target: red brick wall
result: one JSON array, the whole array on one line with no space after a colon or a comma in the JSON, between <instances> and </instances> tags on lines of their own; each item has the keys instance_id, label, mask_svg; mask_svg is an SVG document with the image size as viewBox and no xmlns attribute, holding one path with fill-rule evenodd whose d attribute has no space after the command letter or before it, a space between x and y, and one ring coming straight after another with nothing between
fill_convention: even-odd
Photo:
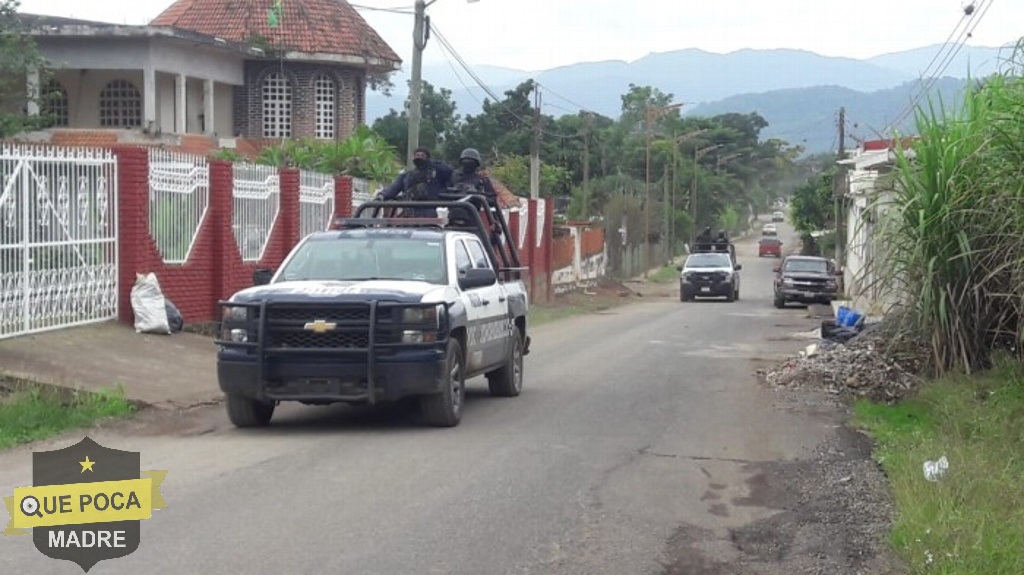
<instances>
[{"instance_id":1,"label":"red brick wall","mask_svg":"<svg viewBox=\"0 0 1024 575\"><path fill-rule=\"evenodd\" d=\"M165 264L155 242L149 232L149 173L148 150L143 147L117 147L119 193L119 320L130 325L133 321L130 293L137 273L155 273L166 297L178 307L187 323L216 321L216 302L252 285L252 272L259 268L277 268L299 240L299 170L280 169L280 210L260 262L243 262L231 229L233 202L233 170L230 161L209 160L209 205L188 258L184 264ZM513 240L518 241L518 227L525 224L528 232L519 253L522 264L531 268L525 279L533 301L549 301L552 297L551 276L553 252L551 204L547 202L543 229L544 237L539 246L536 239L538 202L530 200L528 216L521 221L514 211L509 221ZM345 217L351 216L353 183L350 177L338 176L335 181L335 215Z\"/></svg>"},{"instance_id":2,"label":"red brick wall","mask_svg":"<svg viewBox=\"0 0 1024 575\"><path fill-rule=\"evenodd\" d=\"M572 265L573 263L575 248L573 236L569 233L555 237L552 242L552 253L553 251L552 263L553 269L560 269Z\"/></svg>"},{"instance_id":3,"label":"red brick wall","mask_svg":"<svg viewBox=\"0 0 1024 575\"><path fill-rule=\"evenodd\" d=\"M605 247L605 234L603 228L592 228L583 230L581 242L582 250L582 257L585 258L599 254L603 252Z\"/></svg>"}]
</instances>

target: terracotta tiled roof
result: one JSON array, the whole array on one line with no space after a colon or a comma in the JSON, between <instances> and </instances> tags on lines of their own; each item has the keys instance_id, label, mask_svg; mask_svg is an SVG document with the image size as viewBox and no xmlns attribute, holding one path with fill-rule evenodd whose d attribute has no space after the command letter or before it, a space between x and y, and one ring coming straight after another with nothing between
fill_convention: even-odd
<instances>
[{"instance_id":1,"label":"terracotta tiled roof","mask_svg":"<svg viewBox=\"0 0 1024 575\"><path fill-rule=\"evenodd\" d=\"M108 130L55 130L52 135L49 143L53 145L62 146L107 147L114 146L119 143L119 135L115 132Z\"/></svg>"},{"instance_id":2,"label":"terracotta tiled roof","mask_svg":"<svg viewBox=\"0 0 1024 575\"><path fill-rule=\"evenodd\" d=\"M283 14L279 27L270 27L267 14L275 0L178 0L150 23L154 26L166 26L179 28L232 41L245 41L256 35L262 36L275 46L279 43L289 50L307 54L326 54L374 58L396 65L402 61L393 50L346 0L281 0Z\"/></svg>"}]
</instances>

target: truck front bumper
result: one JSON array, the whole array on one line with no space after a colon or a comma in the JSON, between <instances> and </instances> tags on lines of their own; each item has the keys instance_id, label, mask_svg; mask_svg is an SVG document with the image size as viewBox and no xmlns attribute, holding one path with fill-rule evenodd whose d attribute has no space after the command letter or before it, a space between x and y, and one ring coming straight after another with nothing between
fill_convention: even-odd
<instances>
[{"instance_id":1,"label":"truck front bumper","mask_svg":"<svg viewBox=\"0 0 1024 575\"><path fill-rule=\"evenodd\" d=\"M265 359L262 366L253 355L231 350L223 350L218 354L217 369L219 388L227 394L238 395L264 401L337 402L364 402L393 401L409 396L433 394L441 391L446 379L447 358L443 349L431 349L396 353L387 359L381 358L370 367L366 362L340 362L338 357L308 357L296 356Z\"/></svg>"}]
</instances>

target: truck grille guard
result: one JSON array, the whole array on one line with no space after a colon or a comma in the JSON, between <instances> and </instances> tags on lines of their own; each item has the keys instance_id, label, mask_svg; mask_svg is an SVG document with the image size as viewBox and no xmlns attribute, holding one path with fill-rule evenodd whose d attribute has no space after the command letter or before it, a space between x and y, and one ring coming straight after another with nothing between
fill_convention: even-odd
<instances>
[{"instance_id":1,"label":"truck grille guard","mask_svg":"<svg viewBox=\"0 0 1024 575\"><path fill-rule=\"evenodd\" d=\"M255 355L260 385L265 385L268 358L293 355L292 356L365 355L367 402L375 403L376 363L381 349L428 349L446 344L449 334L449 307L441 301L432 303L398 303L398 302L367 301L367 302L326 303L326 302L252 302L252 303L218 302L219 315L223 318L223 308L247 308L247 320L225 320L219 322L215 344L227 349L245 350ZM366 344L341 347L336 345L294 346L281 344L284 339L279 335L303 333L306 341L331 332L355 334L354 341ZM435 323L395 321L394 309L439 309ZM437 337L434 341L418 343L401 341L404 331L436 331ZM235 341L224 338L224 332L233 328L244 328L251 334L255 327L255 341ZM381 334L388 334L389 341L381 341ZM291 312L287 314L274 315L280 311ZM280 315L293 316L283 320ZM307 338L305 332L312 332Z\"/></svg>"}]
</instances>

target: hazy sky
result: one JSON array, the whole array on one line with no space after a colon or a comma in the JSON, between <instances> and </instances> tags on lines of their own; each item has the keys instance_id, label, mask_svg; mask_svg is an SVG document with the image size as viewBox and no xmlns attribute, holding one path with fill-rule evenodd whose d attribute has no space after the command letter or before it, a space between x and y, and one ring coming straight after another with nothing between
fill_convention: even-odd
<instances>
[{"instance_id":1,"label":"hazy sky","mask_svg":"<svg viewBox=\"0 0 1024 575\"><path fill-rule=\"evenodd\" d=\"M957 26L969 0L668 0L439 0L427 9L435 25L468 64L512 67L532 71L585 61L634 60L648 54L692 47L722 53L744 48L788 48L808 50L825 55L860 58L945 42ZM132 24L144 24L171 4L171 0L21 0L23 12ZM1024 0L974 0L979 12L969 45L1001 46L1015 41L1024 34ZM412 15L365 10L360 11L404 60L407 68L411 58ZM413 0L358 0L350 3L362 6L411 10ZM425 52L425 62L445 62L445 54L434 39Z\"/></svg>"}]
</instances>

